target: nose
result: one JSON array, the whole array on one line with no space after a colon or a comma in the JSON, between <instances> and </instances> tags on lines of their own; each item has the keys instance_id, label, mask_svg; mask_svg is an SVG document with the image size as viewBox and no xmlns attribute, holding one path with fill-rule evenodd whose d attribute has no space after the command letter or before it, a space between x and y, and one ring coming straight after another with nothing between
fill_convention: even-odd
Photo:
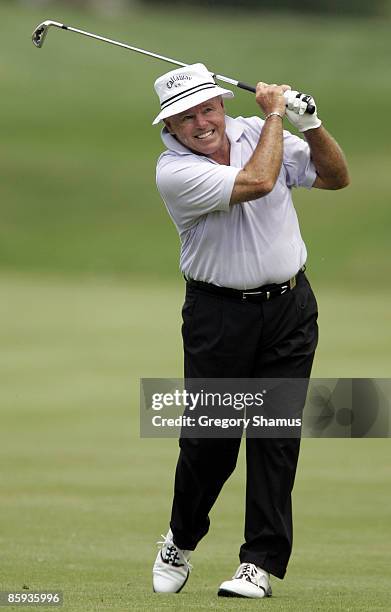
<instances>
[{"instance_id":1,"label":"nose","mask_svg":"<svg viewBox=\"0 0 391 612\"><path fill-rule=\"evenodd\" d=\"M198 113L195 118L195 124L197 128L202 129L208 126L209 125L208 120L202 113Z\"/></svg>"}]
</instances>

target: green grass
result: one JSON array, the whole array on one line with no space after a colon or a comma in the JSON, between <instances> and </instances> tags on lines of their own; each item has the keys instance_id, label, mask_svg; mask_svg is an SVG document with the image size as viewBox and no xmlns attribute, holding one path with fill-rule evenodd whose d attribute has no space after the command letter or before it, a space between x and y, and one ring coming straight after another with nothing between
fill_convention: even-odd
<instances>
[{"instance_id":1,"label":"green grass","mask_svg":"<svg viewBox=\"0 0 391 612\"><path fill-rule=\"evenodd\" d=\"M287 82L314 93L318 101L320 116L345 149L351 170L352 185L340 193L296 192L295 198L309 252L313 276L318 282L353 286L369 275L373 283L380 283L388 273L390 208L389 201L387 120L391 86L388 75L390 51L389 20L314 18L202 11L130 10L122 16L99 16L60 5L52 8L0 5L1 36L2 112L0 117L2 182L0 244L0 266L3 270L74 274L110 274L144 278L174 278L177 274L178 238L155 189L155 160L162 148L158 128L150 126L158 108L152 83L169 65L58 30L50 31L44 49L36 50L29 37L36 24L47 16L188 62L203 61L220 73L247 81ZM233 115L258 113L258 108L249 94L238 90L228 109Z\"/></svg>"},{"instance_id":2,"label":"green grass","mask_svg":"<svg viewBox=\"0 0 391 612\"><path fill-rule=\"evenodd\" d=\"M212 512L212 529L192 558L195 568L185 592L172 598L151 594L151 567L159 534L167 528L177 447L176 441L139 439L138 390L140 377L180 377L181 371L180 311L183 289L178 270L178 238L154 187L155 161L162 148L157 129L149 125L157 109L151 83L168 65L59 31L51 31L42 51L34 49L29 34L45 17L58 20L189 62L202 61L218 72L247 81L289 82L316 95L322 119L344 148L351 166L352 186L338 193L297 191L295 199L309 253L309 271L320 305L320 341L313 376L336 377L389 377L390 316L389 269L389 140L387 126L391 83L388 78L390 50L389 20L312 18L278 15L131 9L122 16L100 16L56 4L50 10L38 4L0 4L2 104L0 119L1 146L0 307L0 453L2 486L0 588L63 589L66 611L249 609L260 604L276 611L389 610L388 440L304 440L295 494L295 547L287 579L273 582L274 598L266 602L220 601L215 596L217 584L234 573L243 530L244 456ZM233 115L257 113L250 94L238 91L228 110Z\"/></svg>"},{"instance_id":3,"label":"green grass","mask_svg":"<svg viewBox=\"0 0 391 612\"><path fill-rule=\"evenodd\" d=\"M62 589L66 595L64 610L74 612L97 610L248 610L260 602L217 600L216 586L233 573L238 561L237 552L242 539L244 496L244 455L213 510L211 531L193 556L194 571L186 589L178 596L159 596L151 593L151 567L156 551L154 543L167 527L177 449L175 440L139 439L138 382L140 377L181 377L181 347L179 317L183 288L181 284L146 284L93 277L83 281L17 275L0 277L2 330L0 355L2 510L0 588L5 589ZM274 611L360 611L389 609L389 440L311 440L305 439L294 497L295 515L295 549L285 581L273 580L274 597L260 605ZM330 288L317 291L321 315L321 341L313 374L317 376L357 376L384 377L388 375L389 323L389 293L355 293Z\"/></svg>"}]
</instances>

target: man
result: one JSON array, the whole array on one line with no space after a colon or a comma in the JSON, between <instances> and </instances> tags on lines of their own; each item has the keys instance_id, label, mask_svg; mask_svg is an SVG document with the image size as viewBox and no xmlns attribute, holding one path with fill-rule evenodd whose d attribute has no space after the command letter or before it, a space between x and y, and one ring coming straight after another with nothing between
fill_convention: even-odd
<instances>
[{"instance_id":1,"label":"man","mask_svg":"<svg viewBox=\"0 0 391 612\"><path fill-rule=\"evenodd\" d=\"M157 186L180 235L181 244L180 267L187 281L186 298L183 311L184 374L186 379L211 378L309 378L317 341L317 303L303 269L307 255L291 196L292 187L339 189L349 184L348 171L340 148L323 126L317 115L305 113L308 103L316 103L288 87L257 83L256 100L265 117L233 118L225 115L223 98L233 97L233 93L218 86L204 64L196 64L168 72L154 82L162 110L153 122L165 121L162 138L167 150L160 156L157 166ZM265 439L246 437L247 478L246 492L245 540L240 550L240 565L233 578L222 583L217 593L221 596L260 598L271 595L270 576L284 577L292 546L291 497L299 451L299 438ZM209 529L209 513L224 483L235 468L240 442L239 438L194 439L181 436L170 528L161 545L153 570L154 592L179 592L188 579L190 554ZM282 129L285 115L293 126L304 134L304 140Z\"/></svg>"}]
</instances>

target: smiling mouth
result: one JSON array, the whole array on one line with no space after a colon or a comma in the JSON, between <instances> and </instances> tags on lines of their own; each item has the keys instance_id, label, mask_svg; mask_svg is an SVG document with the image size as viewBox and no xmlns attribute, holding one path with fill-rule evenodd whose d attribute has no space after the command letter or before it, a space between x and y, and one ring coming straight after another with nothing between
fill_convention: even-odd
<instances>
[{"instance_id":1,"label":"smiling mouth","mask_svg":"<svg viewBox=\"0 0 391 612\"><path fill-rule=\"evenodd\" d=\"M203 140L214 134L215 130L213 129L206 132L205 132L202 134L196 135L195 138Z\"/></svg>"}]
</instances>

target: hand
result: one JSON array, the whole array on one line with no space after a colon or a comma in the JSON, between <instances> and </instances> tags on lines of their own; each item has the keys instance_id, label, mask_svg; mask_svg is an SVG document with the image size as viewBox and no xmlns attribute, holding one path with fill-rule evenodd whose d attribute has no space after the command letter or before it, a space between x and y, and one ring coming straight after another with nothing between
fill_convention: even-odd
<instances>
[{"instance_id":1,"label":"hand","mask_svg":"<svg viewBox=\"0 0 391 612\"><path fill-rule=\"evenodd\" d=\"M275 84L269 85L260 81L256 87L256 100L265 115L267 115L272 112L277 112L283 116L284 116L286 108L286 101L284 97L285 92L291 88L287 85L281 85L279 86Z\"/></svg>"},{"instance_id":2,"label":"hand","mask_svg":"<svg viewBox=\"0 0 391 612\"><path fill-rule=\"evenodd\" d=\"M321 126L322 122L317 115L317 108L314 99L296 91L290 90L285 93L286 106L287 105L286 115L291 124L295 126L300 132L304 132L308 130L317 128ZM305 112L309 104L315 106L315 112L311 115Z\"/></svg>"}]
</instances>

